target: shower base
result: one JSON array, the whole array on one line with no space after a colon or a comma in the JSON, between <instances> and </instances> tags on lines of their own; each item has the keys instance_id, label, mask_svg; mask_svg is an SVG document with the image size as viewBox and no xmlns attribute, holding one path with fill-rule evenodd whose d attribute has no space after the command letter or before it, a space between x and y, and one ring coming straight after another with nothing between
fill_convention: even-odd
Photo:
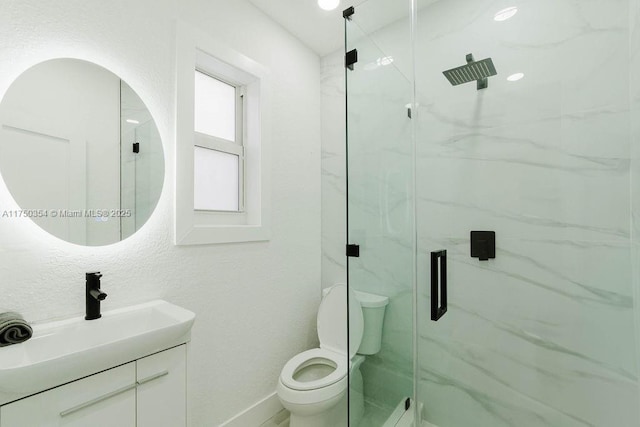
<instances>
[{"instance_id":1,"label":"shower base","mask_svg":"<svg viewBox=\"0 0 640 427\"><path fill-rule=\"evenodd\" d=\"M410 410L406 411L404 408L405 404L404 400L398 404L393 412L387 420L382 427L416 427L414 420L414 411ZM434 425L424 420L423 419L419 427L438 427ZM422 413L422 403L419 403L418 413ZM411 404L414 405L415 404L412 400Z\"/></svg>"}]
</instances>

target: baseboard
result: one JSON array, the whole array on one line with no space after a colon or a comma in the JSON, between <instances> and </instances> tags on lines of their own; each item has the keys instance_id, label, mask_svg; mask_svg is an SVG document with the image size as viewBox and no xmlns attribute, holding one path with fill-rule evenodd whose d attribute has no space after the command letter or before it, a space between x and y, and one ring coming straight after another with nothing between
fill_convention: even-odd
<instances>
[{"instance_id":1,"label":"baseboard","mask_svg":"<svg viewBox=\"0 0 640 427\"><path fill-rule=\"evenodd\" d=\"M245 410L220 425L220 427L258 427L267 421L283 409L283 407L275 392L254 404Z\"/></svg>"}]
</instances>

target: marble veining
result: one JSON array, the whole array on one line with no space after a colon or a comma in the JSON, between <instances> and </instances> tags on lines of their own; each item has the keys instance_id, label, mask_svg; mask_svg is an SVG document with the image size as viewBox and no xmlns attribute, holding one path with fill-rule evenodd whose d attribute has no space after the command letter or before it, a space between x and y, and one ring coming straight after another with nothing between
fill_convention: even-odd
<instances>
[{"instance_id":1,"label":"marble veining","mask_svg":"<svg viewBox=\"0 0 640 427\"><path fill-rule=\"evenodd\" d=\"M434 204L465 211L472 211L476 213L484 213L489 214L493 218L499 218L520 223L558 229L574 229L580 231L590 231L607 236L611 239L618 237L628 237L628 230L623 228L618 229L614 229L583 224L564 222L559 221L554 218L544 218L527 215L517 212L510 213L502 210L500 211L471 204L461 201L446 201L433 199L426 197L419 197L420 202L425 202L429 204Z\"/></svg>"},{"instance_id":2,"label":"marble veining","mask_svg":"<svg viewBox=\"0 0 640 427\"><path fill-rule=\"evenodd\" d=\"M477 417L473 425L479 427L487 427L508 426L513 427L558 425L557 422L541 413L533 411L521 406L515 405L507 400L498 399L479 389L471 387L466 383L427 369L423 369L421 379L426 383L436 385L439 389L444 388L451 388L462 393L470 400L478 404L485 413ZM559 412L572 421L571 426L575 425L596 427L596 425L578 417ZM483 422L478 420L489 418L488 422Z\"/></svg>"}]
</instances>

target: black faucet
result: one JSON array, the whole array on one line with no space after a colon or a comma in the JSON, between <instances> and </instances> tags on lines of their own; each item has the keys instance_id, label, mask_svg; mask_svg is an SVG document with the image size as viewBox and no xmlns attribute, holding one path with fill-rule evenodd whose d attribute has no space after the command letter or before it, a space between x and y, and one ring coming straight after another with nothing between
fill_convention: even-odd
<instances>
[{"instance_id":1,"label":"black faucet","mask_svg":"<svg viewBox=\"0 0 640 427\"><path fill-rule=\"evenodd\" d=\"M100 290L100 279L103 275L98 272L94 272L90 273L86 273L86 313L85 320L93 320L101 317L100 308L100 301L104 300L108 295Z\"/></svg>"}]
</instances>

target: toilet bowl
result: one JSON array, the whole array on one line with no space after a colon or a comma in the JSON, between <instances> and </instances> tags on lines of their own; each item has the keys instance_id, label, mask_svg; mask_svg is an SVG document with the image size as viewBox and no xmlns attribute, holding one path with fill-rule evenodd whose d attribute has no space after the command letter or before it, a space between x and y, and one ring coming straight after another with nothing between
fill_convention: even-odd
<instances>
[{"instance_id":1,"label":"toilet bowl","mask_svg":"<svg viewBox=\"0 0 640 427\"><path fill-rule=\"evenodd\" d=\"M364 356L355 356L362 341L365 327L362 307L354 291L348 290L344 284L338 284L326 290L317 314L317 326L320 348L308 350L298 354L288 361L282 370L277 384L277 394L284 407L290 412L290 427L339 427L348 425L347 412L347 391L350 372L361 383L363 377L357 375L360 365L364 360ZM362 396L354 396L356 404L351 403L353 408L360 408L359 400ZM347 328L347 315L349 327Z\"/></svg>"}]
</instances>

